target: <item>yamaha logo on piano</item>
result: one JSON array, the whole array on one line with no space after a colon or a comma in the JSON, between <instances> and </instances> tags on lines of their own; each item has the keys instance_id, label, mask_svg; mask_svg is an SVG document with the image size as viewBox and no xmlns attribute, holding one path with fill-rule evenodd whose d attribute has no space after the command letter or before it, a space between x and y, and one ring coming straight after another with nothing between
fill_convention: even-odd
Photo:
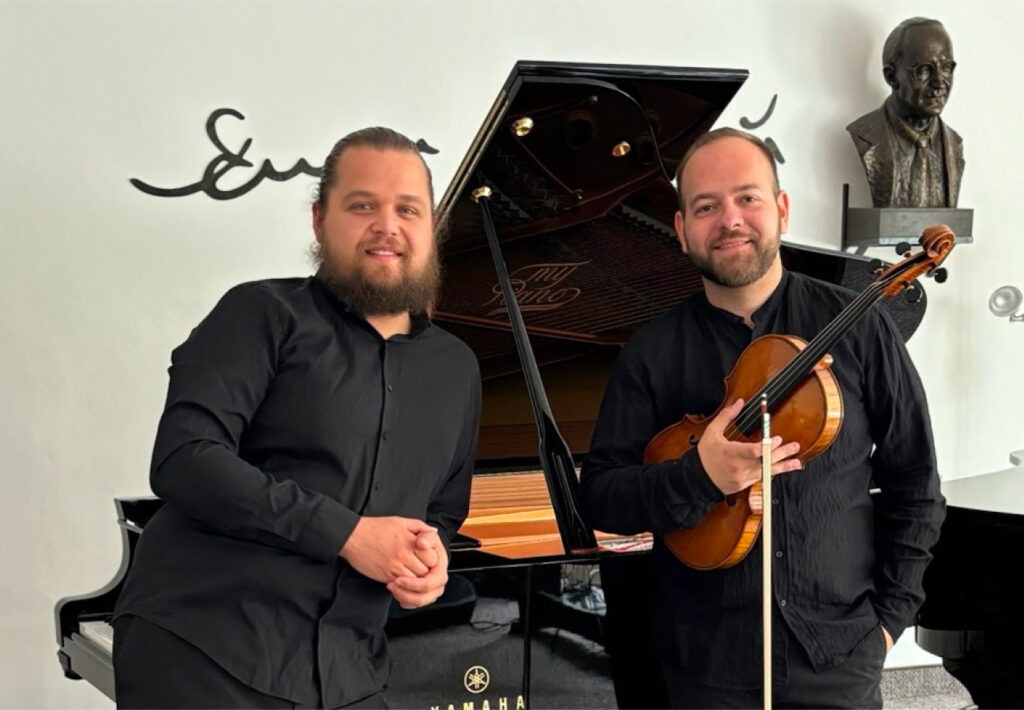
<instances>
[{"instance_id":1,"label":"yamaha logo on piano","mask_svg":"<svg viewBox=\"0 0 1024 710\"><path fill-rule=\"evenodd\" d=\"M470 692L475 694L483 692L488 687L490 680L487 669L481 666L473 666L466 671L464 678L464 686Z\"/></svg>"},{"instance_id":2,"label":"yamaha logo on piano","mask_svg":"<svg viewBox=\"0 0 1024 710\"><path fill-rule=\"evenodd\" d=\"M510 274L510 279L515 292L516 299L522 312L548 311L560 308L577 299L582 294L582 289L561 284L580 267L592 263L588 260L569 263L538 263L520 267ZM506 313L507 309L499 282L492 286L493 297L483 306L498 306L486 314L489 317Z\"/></svg>"},{"instance_id":3,"label":"yamaha logo on piano","mask_svg":"<svg viewBox=\"0 0 1024 710\"><path fill-rule=\"evenodd\" d=\"M525 703L524 698L522 694L515 696L514 703L507 695L492 699L487 698L450 703L446 706L442 705L431 705L429 710L492 710L525 710ZM463 677L463 684L466 690L474 694L482 693L489 687L491 679L489 671L484 667L477 664L467 669Z\"/></svg>"}]
</instances>

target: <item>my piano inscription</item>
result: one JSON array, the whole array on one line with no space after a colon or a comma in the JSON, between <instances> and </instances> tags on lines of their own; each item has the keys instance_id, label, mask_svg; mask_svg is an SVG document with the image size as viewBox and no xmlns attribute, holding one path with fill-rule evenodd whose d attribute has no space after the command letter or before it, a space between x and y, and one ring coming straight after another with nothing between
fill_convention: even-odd
<instances>
[{"instance_id":1,"label":"my piano inscription","mask_svg":"<svg viewBox=\"0 0 1024 710\"><path fill-rule=\"evenodd\" d=\"M218 184L226 174L238 168L252 168L255 164L245 157L253 142L253 138L246 138L239 150L233 151L224 145L217 132L217 121L226 114L240 120L245 120L245 115L231 108L218 108L206 119L205 130L208 138L220 152L207 164L199 181L178 188L163 188L150 185L137 178L131 178L130 183L139 190L147 194L160 197L182 197L201 191L214 200L230 200L241 196L252 190L265 179L277 182L283 182L302 174L319 177L323 167L313 167L303 158L298 159L291 168L283 172L276 169L269 159L264 159L255 175L238 187L223 189ZM435 154L440 151L432 147L423 139L419 139L416 144L421 153Z\"/></svg>"},{"instance_id":2,"label":"my piano inscription","mask_svg":"<svg viewBox=\"0 0 1024 710\"><path fill-rule=\"evenodd\" d=\"M579 262L565 263L540 263L523 266L511 273L510 277L516 299L522 312L536 312L553 310L562 307L578 298L582 292L581 288L563 285L564 281L580 267L592 263L588 260ZM490 317L506 313L508 309L501 291L500 282L492 286L493 297L483 305L484 308L493 307L486 315Z\"/></svg>"},{"instance_id":3,"label":"my piano inscription","mask_svg":"<svg viewBox=\"0 0 1024 710\"><path fill-rule=\"evenodd\" d=\"M746 130L751 131L763 125L771 116L775 109L778 95L774 94L766 111L762 117L756 121L752 121L745 117L741 117L739 122L742 128ZM772 138L768 137L763 140L773 154L776 160L780 165L786 162L778 147Z\"/></svg>"}]
</instances>

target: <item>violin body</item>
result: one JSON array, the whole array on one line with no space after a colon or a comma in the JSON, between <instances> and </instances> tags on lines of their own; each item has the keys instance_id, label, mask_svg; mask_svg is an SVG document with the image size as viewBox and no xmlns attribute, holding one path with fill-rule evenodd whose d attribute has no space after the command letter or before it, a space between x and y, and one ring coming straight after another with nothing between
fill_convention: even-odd
<instances>
[{"instance_id":1,"label":"violin body","mask_svg":"<svg viewBox=\"0 0 1024 710\"><path fill-rule=\"evenodd\" d=\"M954 246L955 236L946 224L926 228L918 239L923 251L906 255L901 262L878 272L876 279L847 305L809 344L796 336L770 335L757 338L744 350L725 382L726 394L716 413L700 419L689 415L657 434L644 451L644 463L655 463L678 458L697 445L711 419L739 397L747 402L723 433L731 440L753 443L763 438L756 400L763 398L771 415L771 434L782 438L783 443L798 441L801 449L796 457L803 464L829 447L840 429L843 413L842 396L830 366L833 358L827 352L879 299L904 293L918 276L931 275L944 282L945 270L939 268ZM761 528L763 504L760 481L716 505L697 526L668 533L664 538L668 546L684 564L700 570L727 568L739 563L751 549Z\"/></svg>"},{"instance_id":2,"label":"violin body","mask_svg":"<svg viewBox=\"0 0 1024 710\"><path fill-rule=\"evenodd\" d=\"M696 527L676 530L665 535L666 544L682 562L693 568L704 570L730 567L740 562L750 551L760 530L762 505L761 486L758 482L715 506ZM718 410L710 416L699 418L688 415L679 422L664 429L651 440L644 453L644 463L656 463L680 457L697 444L707 425L720 410L739 398L749 401L808 344L799 337L785 335L767 335L754 340L742 353L732 371L725 379L726 391L724 399ZM781 436L783 443L798 441L801 449L796 456L803 464L829 447L840 429L843 410L842 397L835 377L829 368L832 356L825 355L801 381L772 409L770 425L772 436ZM746 436L733 426L725 430L729 439L754 443L762 440L760 427Z\"/></svg>"}]
</instances>

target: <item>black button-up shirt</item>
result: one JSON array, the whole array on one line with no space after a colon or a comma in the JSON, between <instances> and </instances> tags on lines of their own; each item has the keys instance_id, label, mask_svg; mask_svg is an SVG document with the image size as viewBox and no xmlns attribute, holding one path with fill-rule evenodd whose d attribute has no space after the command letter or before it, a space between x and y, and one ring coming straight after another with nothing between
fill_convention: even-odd
<instances>
[{"instance_id":1,"label":"black button-up shirt","mask_svg":"<svg viewBox=\"0 0 1024 710\"><path fill-rule=\"evenodd\" d=\"M429 521L447 544L466 516L478 427L480 392L478 363L467 346L423 317L414 318L412 333L384 339L363 318L350 311L314 278L271 280L244 284L229 291L172 356L169 391L154 450L150 484L167 503L145 528L114 616L138 614L191 642L241 681L262 692L307 704L342 705L379 691L387 681L387 660L383 629L391 597L384 585L360 575L337 555L361 516L399 515Z\"/></svg>"},{"instance_id":2,"label":"black button-up shirt","mask_svg":"<svg viewBox=\"0 0 1024 710\"><path fill-rule=\"evenodd\" d=\"M696 571L679 562L657 534L697 524L724 496L704 471L695 446L679 459L643 466L643 450L657 432L688 414L711 416L723 402L726 377L751 339L773 333L796 335L810 342L853 298L851 291L786 271L778 288L753 317L753 330L737 316L710 305L702 291L639 330L624 349L610 379L582 476L581 500L586 518L597 529L626 534L647 530L657 533L654 552L660 587L657 630L659 650L668 665L702 683L726 687L760 687L761 674L761 536L744 561L726 570ZM944 516L924 391L892 320L876 307L832 348L833 369L843 396L843 423L833 445L800 470L773 478L773 593L780 614L818 668L841 663L866 634L878 632L879 621L897 638L923 600L922 577ZM786 634L775 634L775 668L784 669ZM868 494L871 485L881 488L876 497Z\"/></svg>"}]
</instances>

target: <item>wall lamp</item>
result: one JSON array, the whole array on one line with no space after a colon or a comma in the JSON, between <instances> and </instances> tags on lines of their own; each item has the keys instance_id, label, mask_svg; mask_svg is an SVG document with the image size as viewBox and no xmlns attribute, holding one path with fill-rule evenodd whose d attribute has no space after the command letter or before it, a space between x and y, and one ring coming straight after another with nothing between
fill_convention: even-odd
<instances>
[{"instance_id":1,"label":"wall lamp","mask_svg":"<svg viewBox=\"0 0 1024 710\"><path fill-rule=\"evenodd\" d=\"M1024 322L1024 313L1018 313L1024 301L1024 294L1015 286L1007 285L996 289L992 294L989 301L989 310L998 317L1009 317L1010 322Z\"/></svg>"}]
</instances>

